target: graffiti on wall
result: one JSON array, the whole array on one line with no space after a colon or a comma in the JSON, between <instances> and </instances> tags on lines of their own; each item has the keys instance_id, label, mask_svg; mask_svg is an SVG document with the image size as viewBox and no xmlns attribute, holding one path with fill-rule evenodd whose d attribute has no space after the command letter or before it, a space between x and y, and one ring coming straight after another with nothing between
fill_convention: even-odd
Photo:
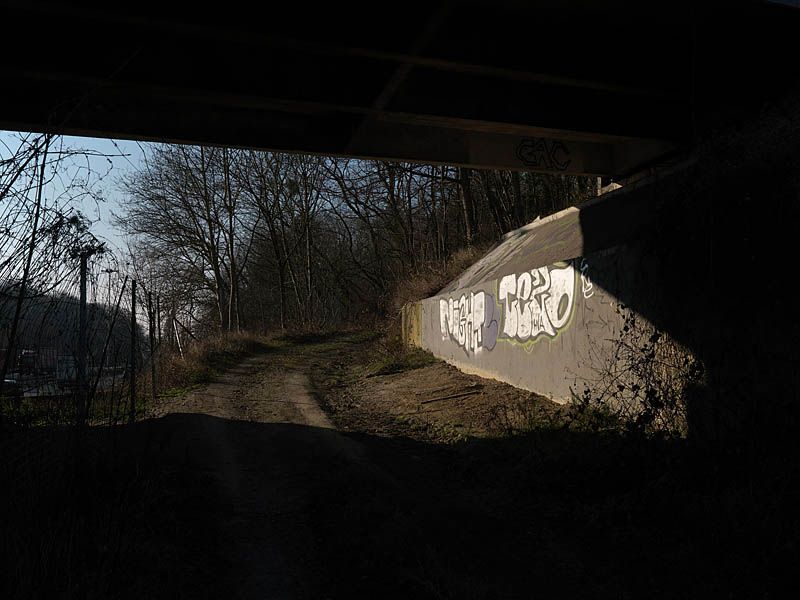
<instances>
[{"instance_id":1,"label":"graffiti on wall","mask_svg":"<svg viewBox=\"0 0 800 600\"><path fill-rule=\"evenodd\" d=\"M580 275L583 297L586 299L591 298L594 294L594 287L589 275L589 265L585 258L582 257L580 267Z\"/></svg>"},{"instance_id":2,"label":"graffiti on wall","mask_svg":"<svg viewBox=\"0 0 800 600\"><path fill-rule=\"evenodd\" d=\"M498 332L498 323L494 298L491 294L481 291L467 295L463 295L459 298L440 299L440 326L443 339L452 339L468 352L478 352L484 349L490 350L494 348Z\"/></svg>"},{"instance_id":3,"label":"graffiti on wall","mask_svg":"<svg viewBox=\"0 0 800 600\"><path fill-rule=\"evenodd\" d=\"M440 327L443 340L451 339L468 352L478 352L494 348L497 341L530 343L542 338L555 338L559 332L568 326L573 311L579 279L572 264L559 264L505 276L499 281L496 302L494 295L488 292L480 291L440 300ZM590 297L591 283L582 277L588 273L588 266L584 261L581 265L581 288L585 298Z\"/></svg>"},{"instance_id":4,"label":"graffiti on wall","mask_svg":"<svg viewBox=\"0 0 800 600\"><path fill-rule=\"evenodd\" d=\"M566 144L560 140L554 140L539 138L526 138L521 141L517 147L516 152L518 159L525 165L529 167L540 168L558 171L565 171L571 162L570 151Z\"/></svg>"},{"instance_id":5,"label":"graffiti on wall","mask_svg":"<svg viewBox=\"0 0 800 600\"><path fill-rule=\"evenodd\" d=\"M541 336L554 337L569 321L574 303L576 280L574 269L571 265L557 267L544 267L525 272L504 277L500 280L498 296L500 302L504 305L503 318L503 336L521 341L534 340Z\"/></svg>"}]
</instances>

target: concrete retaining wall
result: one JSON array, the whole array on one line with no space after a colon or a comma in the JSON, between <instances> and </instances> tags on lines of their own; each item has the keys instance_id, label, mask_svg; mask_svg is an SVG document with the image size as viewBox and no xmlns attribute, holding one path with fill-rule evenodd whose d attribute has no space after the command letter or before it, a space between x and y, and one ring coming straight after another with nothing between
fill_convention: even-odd
<instances>
[{"instance_id":1,"label":"concrete retaining wall","mask_svg":"<svg viewBox=\"0 0 800 600\"><path fill-rule=\"evenodd\" d=\"M608 375L609 363L618 349L627 309L618 299L635 300L639 307L648 303L647 260L640 237L634 237L634 232L642 231L652 217L638 205L630 208L623 223L617 216L628 197L623 189L593 200L580 209L573 207L509 233L494 248L436 296L406 306L403 312L403 334L406 342L425 349L466 372L492 378L547 396L557 402L566 402ZM638 229L629 225L634 222L642 226Z\"/></svg>"},{"instance_id":2,"label":"concrete retaining wall","mask_svg":"<svg viewBox=\"0 0 800 600\"><path fill-rule=\"evenodd\" d=\"M635 343L651 362L633 374L645 375L661 367L658 355L653 361L648 335L622 336L631 316L648 324L701 366L683 390L688 431L697 439L742 443L759 435L774 440L783 435L796 439L794 429L800 420L800 343L796 295L791 288L800 206L800 111L767 110L735 130L723 132L699 147L694 158L584 204L507 234L499 245L438 294L407 310L409 340L464 370L499 379L563 401L599 380L604 390L614 383L613 361L627 365L618 352ZM785 106L800 107L800 93L788 100ZM692 366L678 351L676 363ZM605 381L595 376L605 370Z\"/></svg>"},{"instance_id":3,"label":"concrete retaining wall","mask_svg":"<svg viewBox=\"0 0 800 600\"><path fill-rule=\"evenodd\" d=\"M523 269L524 258L514 252L507 258L514 271L499 277L449 290L439 295L406 306L404 310L404 339L410 344L421 347L466 372L503 381L547 396L558 402L568 401L573 394L580 394L604 366L606 357L613 352L624 319L615 299L626 280L621 275L634 269L635 252L622 245L605 250L545 265L537 264L535 255ZM523 233L534 236L540 224L533 224ZM592 279L600 274L605 287L601 288ZM504 244L512 243L516 236L512 235L498 248L505 252ZM562 215L550 222L559 225Z\"/></svg>"}]
</instances>

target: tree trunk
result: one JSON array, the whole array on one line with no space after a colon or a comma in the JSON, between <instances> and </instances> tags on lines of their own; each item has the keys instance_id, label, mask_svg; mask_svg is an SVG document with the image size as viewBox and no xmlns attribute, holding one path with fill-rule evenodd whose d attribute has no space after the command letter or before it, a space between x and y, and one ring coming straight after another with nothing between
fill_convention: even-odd
<instances>
[{"instance_id":1,"label":"tree trunk","mask_svg":"<svg viewBox=\"0 0 800 600\"><path fill-rule=\"evenodd\" d=\"M307 213L306 218L305 236L306 238L306 283L307 288L306 309L306 321L310 326L313 316L313 299L312 276L311 246L312 248L311 236L310 219Z\"/></svg>"},{"instance_id":2,"label":"tree trunk","mask_svg":"<svg viewBox=\"0 0 800 600\"><path fill-rule=\"evenodd\" d=\"M471 169L465 168L459 168L459 172L461 185L461 197L465 229L465 241L468 247L472 245L474 236L474 218L473 214L474 208L471 186Z\"/></svg>"},{"instance_id":3,"label":"tree trunk","mask_svg":"<svg viewBox=\"0 0 800 600\"><path fill-rule=\"evenodd\" d=\"M9 360L14 361L16 337L18 327L31 269L32 260L35 249L41 211L42 197L49 144L51 138L49 134L45 138L42 160L39 170L34 216L28 250L19 292L16 303L14 315L8 338L6 354L3 364L0 368L0 393L2 391Z\"/></svg>"},{"instance_id":4,"label":"tree trunk","mask_svg":"<svg viewBox=\"0 0 800 600\"><path fill-rule=\"evenodd\" d=\"M280 310L280 326L282 331L285 331L286 327L286 269L285 265L282 261L279 266Z\"/></svg>"},{"instance_id":5,"label":"tree trunk","mask_svg":"<svg viewBox=\"0 0 800 600\"><path fill-rule=\"evenodd\" d=\"M511 175L514 204L515 227L522 227L526 222L526 211L522 196L521 187L520 174L516 171L512 171Z\"/></svg>"}]
</instances>

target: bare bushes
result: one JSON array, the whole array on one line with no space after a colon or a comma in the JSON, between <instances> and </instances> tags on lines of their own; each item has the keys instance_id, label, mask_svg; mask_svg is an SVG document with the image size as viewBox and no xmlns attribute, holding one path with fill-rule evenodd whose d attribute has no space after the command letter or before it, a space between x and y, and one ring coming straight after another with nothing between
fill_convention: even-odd
<instances>
[{"instance_id":1,"label":"bare bushes","mask_svg":"<svg viewBox=\"0 0 800 600\"><path fill-rule=\"evenodd\" d=\"M424 262L415 271L399 282L395 287L389 306L392 315L399 315L399 311L406 303L416 301L433 296L458 276L487 252L490 247L489 243L461 248L443 262Z\"/></svg>"},{"instance_id":2,"label":"bare bushes","mask_svg":"<svg viewBox=\"0 0 800 600\"><path fill-rule=\"evenodd\" d=\"M143 517L154 503L157 490L148 478L152 465L158 464L152 450L147 451L146 438L133 430L91 428L83 431L60 427L18 430L2 440L0 451L4 458L0 467L0 531L4 532L0 538L0 597L9 599L36 598L116 598L120 589L148 596L141 588L142 573L163 559L163 548L152 540L153 524Z\"/></svg>"},{"instance_id":3,"label":"bare bushes","mask_svg":"<svg viewBox=\"0 0 800 600\"><path fill-rule=\"evenodd\" d=\"M157 369L157 392L162 393L208 382L227 367L231 366L244 356L267 349L266 338L250 333L237 333L229 332L215 334L195 341L185 349L182 356L175 348L156 353ZM151 389L149 372L145 370L139 389L145 394Z\"/></svg>"},{"instance_id":4,"label":"bare bushes","mask_svg":"<svg viewBox=\"0 0 800 600\"><path fill-rule=\"evenodd\" d=\"M617 311L622 319L622 326L610 347L604 346L602 351L594 351L595 376L592 381L587 381L581 395L573 398L577 414L600 413L614 416L625 429L633 432L683 437L687 434L686 399L691 389L701 384L704 376L704 367L691 352L670 336L627 307L618 306Z\"/></svg>"},{"instance_id":5,"label":"bare bushes","mask_svg":"<svg viewBox=\"0 0 800 600\"><path fill-rule=\"evenodd\" d=\"M396 350L392 353L397 356L406 351L403 340L401 311L405 305L433 296L437 293L483 255L487 252L489 245L485 244L462 248L454 253L445 262L431 261L421 263L416 270L401 280L395 285L388 303L388 317L380 328L386 332L387 344Z\"/></svg>"},{"instance_id":6,"label":"bare bushes","mask_svg":"<svg viewBox=\"0 0 800 600\"><path fill-rule=\"evenodd\" d=\"M417 348L413 348L403 344L401 339L396 336L388 336L378 339L372 347L373 359L370 364L370 373L368 377L380 376L412 370L433 364L436 360L431 353Z\"/></svg>"}]
</instances>

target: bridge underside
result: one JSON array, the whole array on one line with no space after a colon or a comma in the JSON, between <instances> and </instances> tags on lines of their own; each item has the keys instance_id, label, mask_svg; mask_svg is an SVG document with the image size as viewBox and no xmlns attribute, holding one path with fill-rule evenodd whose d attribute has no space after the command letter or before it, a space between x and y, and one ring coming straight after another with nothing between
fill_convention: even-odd
<instances>
[{"instance_id":1,"label":"bridge underside","mask_svg":"<svg viewBox=\"0 0 800 600\"><path fill-rule=\"evenodd\" d=\"M799 79L800 62L792 60L800 10L765 2L725 3L717 7L681 2L658 3L567 1L556 2L464 1L443 2L411 0L393 5L330 2L321 7L298 2L275 8L228 1L212 11L201 4L84 2L79 7L39 0L0 1L5 57L0 66L0 127L8 129L248 147L349 156L555 172L623 176L673 160L706 133L731 124L782 93Z\"/></svg>"}]
</instances>

